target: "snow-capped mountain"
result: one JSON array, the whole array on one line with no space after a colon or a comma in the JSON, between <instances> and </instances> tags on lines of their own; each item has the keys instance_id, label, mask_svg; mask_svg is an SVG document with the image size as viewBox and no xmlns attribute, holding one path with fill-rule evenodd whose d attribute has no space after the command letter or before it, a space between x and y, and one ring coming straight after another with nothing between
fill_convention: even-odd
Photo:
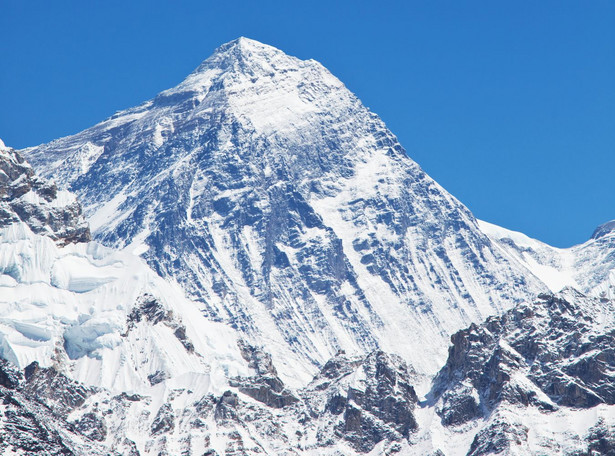
<instances>
[{"instance_id":1,"label":"snow-capped mountain","mask_svg":"<svg viewBox=\"0 0 615 456\"><path fill-rule=\"evenodd\" d=\"M435 372L445 357L448 335L472 322L484 319L546 289L542 282L483 233L471 213L420 169L378 117L367 109L340 81L314 60L303 61L256 41L241 38L220 47L178 86L135 108L128 109L83 132L23 151L38 171L79 195L95 239L106 245L142 255L161 276L177 280L209 317L230 324L253 342L268 346L282 377L296 385L303 384L340 348L357 355L380 349L409 358L420 372Z\"/></svg>"},{"instance_id":2,"label":"snow-capped mountain","mask_svg":"<svg viewBox=\"0 0 615 456\"><path fill-rule=\"evenodd\" d=\"M387 127L319 63L293 58L270 46L243 38L222 46L178 86L78 134L23 151L40 172L63 188L39 177L19 153L0 145L0 454L149 455L354 455L611 454L615 452L614 331L615 223L602 224L586 244L559 250L523 235L480 221L413 163Z\"/></svg>"},{"instance_id":3,"label":"snow-capped mountain","mask_svg":"<svg viewBox=\"0 0 615 456\"><path fill-rule=\"evenodd\" d=\"M142 449L138 429L151 423L161 404L179 388L189 388L196 394L220 394L228 388L230 377L253 375L254 371L243 357L236 332L223 324L210 321L203 316L177 285L168 283L151 270L143 260L129 253L115 251L89 240L89 230L75 196L38 177L18 153L2 146L0 153L0 356L4 360L0 370L0 394L4 399L0 412L0 450L4 455L10 448L30 454L108 454L109 447L124 447L126 438ZM89 396L111 399L119 394L146 395L151 398L140 406L142 417L118 422L111 420L108 426L113 432L93 441L84 433L74 431L72 411L100 421L100 412L94 413L98 403L86 403ZM122 408L129 414L131 406Z\"/></svg>"}]
</instances>

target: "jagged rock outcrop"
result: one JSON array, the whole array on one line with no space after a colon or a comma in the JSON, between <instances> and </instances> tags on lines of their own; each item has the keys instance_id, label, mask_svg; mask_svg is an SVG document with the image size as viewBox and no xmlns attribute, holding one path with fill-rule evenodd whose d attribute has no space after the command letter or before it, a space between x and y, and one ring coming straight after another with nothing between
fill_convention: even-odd
<instances>
[{"instance_id":1,"label":"jagged rock outcrop","mask_svg":"<svg viewBox=\"0 0 615 456\"><path fill-rule=\"evenodd\" d=\"M89 227L82 214L81 208L73 195L66 191L59 191L55 184L37 176L32 168L17 151L0 147L0 227L4 227L17 222L25 222L34 233L45 235L62 245L75 242L86 242L90 240L90 234Z\"/></svg>"},{"instance_id":2,"label":"jagged rock outcrop","mask_svg":"<svg viewBox=\"0 0 615 456\"><path fill-rule=\"evenodd\" d=\"M413 386L413 378L416 374L399 358L377 350L364 358L348 358L342 353L326 363L320 372L302 393L312 414L317 414L321 423L318 430L318 440L324 447L339 438L348 441L355 450L362 453L371 451L375 445L383 441L395 442L407 439L418 427L415 414L418 399Z\"/></svg>"},{"instance_id":3,"label":"jagged rock outcrop","mask_svg":"<svg viewBox=\"0 0 615 456\"><path fill-rule=\"evenodd\" d=\"M41 372L40 369L29 369L26 375L14 366L2 359L0 366L0 453L5 454L86 455L107 455L107 449L89 436L82 433L65 419L68 411L82 405L83 387L58 373ZM51 376L58 389L48 387Z\"/></svg>"},{"instance_id":4,"label":"jagged rock outcrop","mask_svg":"<svg viewBox=\"0 0 615 456\"><path fill-rule=\"evenodd\" d=\"M551 412L560 406L587 408L602 404L615 404L615 351L615 332L614 317L608 313L615 309L612 302L586 297L570 289L563 295L542 295L534 303L520 306L498 317L491 317L481 326L474 325L453 335L447 363L435 379L432 394L440 401L439 412L445 425L458 425L489 414L501 402L537 407ZM603 321L606 317L608 322L605 328Z\"/></svg>"},{"instance_id":5,"label":"jagged rock outcrop","mask_svg":"<svg viewBox=\"0 0 615 456\"><path fill-rule=\"evenodd\" d=\"M24 369L24 373L26 382L23 385L23 389L26 394L33 398L41 398L46 406L50 408L56 415L66 416L75 409L84 404L88 396L94 393L95 389L91 388L87 388L64 375L52 367L46 368L41 368L36 360Z\"/></svg>"},{"instance_id":6,"label":"jagged rock outcrop","mask_svg":"<svg viewBox=\"0 0 615 456\"><path fill-rule=\"evenodd\" d=\"M458 433L474 429L475 434L468 455L496 454L506 451L534 454L539 445L531 442L543 442L542 446L554 448L549 436L554 431L548 426L534 424L542 419L558 423L578 410L593 409L600 419L600 407L615 405L615 305L612 301L586 296L572 289L567 289L559 294L542 294L533 302L518 306L500 316L488 318L482 325L474 325L453 335L447 363L435 378L427 403L434 408L444 427L454 429ZM562 435L558 451L564 454L584 454L575 444L571 429L565 439ZM574 437L591 445L609 445L608 440L593 439L587 434Z\"/></svg>"},{"instance_id":7,"label":"jagged rock outcrop","mask_svg":"<svg viewBox=\"0 0 615 456\"><path fill-rule=\"evenodd\" d=\"M239 347L244 358L248 362L248 366L256 371L256 375L251 377L238 377L230 380L230 385L237 388L240 392L249 396L256 400L265 404L270 407L279 408L283 408L293 404L299 400L291 391L287 389L283 382L278 376L276 368L274 366L270 355L260 348L249 345L246 341L240 340Z\"/></svg>"}]
</instances>

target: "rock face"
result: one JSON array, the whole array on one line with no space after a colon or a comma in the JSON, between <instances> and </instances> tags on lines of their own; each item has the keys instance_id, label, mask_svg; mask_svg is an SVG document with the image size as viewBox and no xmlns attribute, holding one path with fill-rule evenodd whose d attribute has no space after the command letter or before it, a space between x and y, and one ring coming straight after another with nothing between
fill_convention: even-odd
<instances>
[{"instance_id":1,"label":"rock face","mask_svg":"<svg viewBox=\"0 0 615 456\"><path fill-rule=\"evenodd\" d=\"M382 441L393 442L407 440L418 428L415 411L418 400L413 384L413 372L400 358L377 351L362 359L348 359L342 353L326 363L321 371L310 384L304 394L309 398L308 403L314 414L319 412L324 423L319 429L319 437L321 442L333 441L337 438L342 438L350 443L353 449L361 453L367 453Z\"/></svg>"},{"instance_id":2,"label":"rock face","mask_svg":"<svg viewBox=\"0 0 615 456\"><path fill-rule=\"evenodd\" d=\"M238 377L231 380L231 386L237 387L239 391L270 407L279 408L283 408L296 403L299 399L290 391L285 387L283 382L278 376L277 371L272 362L271 356L260 348L249 345L244 341L240 341L239 346L245 360L249 363L248 366L256 371L256 375L252 377L246 378Z\"/></svg>"},{"instance_id":3,"label":"rock face","mask_svg":"<svg viewBox=\"0 0 615 456\"><path fill-rule=\"evenodd\" d=\"M74 196L68 192L58 190L55 184L37 176L31 166L23 159L19 153L11 149L0 147L0 228L19 222L26 223L34 233L47 236L62 245L74 242L86 242L90 240L90 233L88 225L82 215L81 207L77 202Z\"/></svg>"},{"instance_id":4,"label":"rock face","mask_svg":"<svg viewBox=\"0 0 615 456\"><path fill-rule=\"evenodd\" d=\"M54 390L38 387L42 373L37 368L29 377L2 359L0 363L0 424L2 428L0 435L0 453L9 454L86 455L84 454L101 455L107 454L106 448L80 434L66 419L66 413L79 405L63 399L69 397L80 397L84 388L57 373L53 374L62 386L60 395L56 395Z\"/></svg>"},{"instance_id":5,"label":"rock face","mask_svg":"<svg viewBox=\"0 0 615 456\"><path fill-rule=\"evenodd\" d=\"M382 122L321 65L312 60L303 61L243 37L220 47L178 86L133 109L121 112L84 132L23 151L40 172L70 186L84 204L95 238L108 245L141 253L160 275L177 279L210 317L232 325L254 344L267 344L281 373L301 384L340 349L365 354L375 349L415 356L414 365L421 370L434 372L445 355L447 336L470 323L507 308L544 289L536 278L504 255L479 229L472 214L421 170ZM421 334L400 344L402 333ZM423 338L432 341L428 346L415 342Z\"/></svg>"},{"instance_id":6,"label":"rock face","mask_svg":"<svg viewBox=\"0 0 615 456\"><path fill-rule=\"evenodd\" d=\"M550 415L554 423L575 410L597 409L615 404L615 338L615 305L612 301L587 297L570 288L557 295L545 294L534 302L518 306L498 317L490 317L480 326L474 325L453 335L447 363L435 378L429 398L443 426L459 431L471 428L481 421L487 423L475 435L469 453L474 455L499 453L505 451L537 451L528 447L530 439L539 441L549 426L540 427L535 424L537 417ZM590 445L609 445L608 439L601 443L596 443L601 439L585 436ZM596 422L589 419L586 424ZM512 415L511 410L519 411Z\"/></svg>"}]
</instances>

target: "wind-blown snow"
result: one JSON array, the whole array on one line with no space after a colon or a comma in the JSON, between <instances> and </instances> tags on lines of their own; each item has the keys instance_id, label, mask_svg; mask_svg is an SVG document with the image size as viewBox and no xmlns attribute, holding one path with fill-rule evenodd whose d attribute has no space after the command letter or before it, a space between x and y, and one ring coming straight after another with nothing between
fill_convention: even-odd
<instances>
[{"instance_id":1,"label":"wind-blown snow","mask_svg":"<svg viewBox=\"0 0 615 456\"><path fill-rule=\"evenodd\" d=\"M607 297L612 297L615 289L615 232L603 229L600 236L591 238L587 242L565 249L552 247L518 232L505 229L483 221L479 221L479 225L483 232L495 241L506 255L524 265L530 273L535 275L548 286L554 293L565 287L573 287L585 293Z\"/></svg>"}]
</instances>

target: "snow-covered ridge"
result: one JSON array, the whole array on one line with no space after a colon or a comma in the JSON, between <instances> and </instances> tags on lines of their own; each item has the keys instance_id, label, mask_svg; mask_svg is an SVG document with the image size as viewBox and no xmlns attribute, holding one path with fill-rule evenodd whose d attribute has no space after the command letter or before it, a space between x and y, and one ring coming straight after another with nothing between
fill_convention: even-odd
<instances>
[{"instance_id":1,"label":"snow-covered ridge","mask_svg":"<svg viewBox=\"0 0 615 456\"><path fill-rule=\"evenodd\" d=\"M615 297L615 233L613 229L614 223L608 222L598 227L592 236L587 242L565 249L552 247L518 232L508 230L486 222L479 221L479 225L483 232L496 242L505 254L514 259L527 268L529 272L540 278L554 293L565 287L572 287L591 295L611 298Z\"/></svg>"},{"instance_id":2,"label":"snow-covered ridge","mask_svg":"<svg viewBox=\"0 0 615 456\"><path fill-rule=\"evenodd\" d=\"M615 220L613 220L598 226L590 238L594 239L598 239L605 236L610 235L615 232Z\"/></svg>"}]
</instances>

